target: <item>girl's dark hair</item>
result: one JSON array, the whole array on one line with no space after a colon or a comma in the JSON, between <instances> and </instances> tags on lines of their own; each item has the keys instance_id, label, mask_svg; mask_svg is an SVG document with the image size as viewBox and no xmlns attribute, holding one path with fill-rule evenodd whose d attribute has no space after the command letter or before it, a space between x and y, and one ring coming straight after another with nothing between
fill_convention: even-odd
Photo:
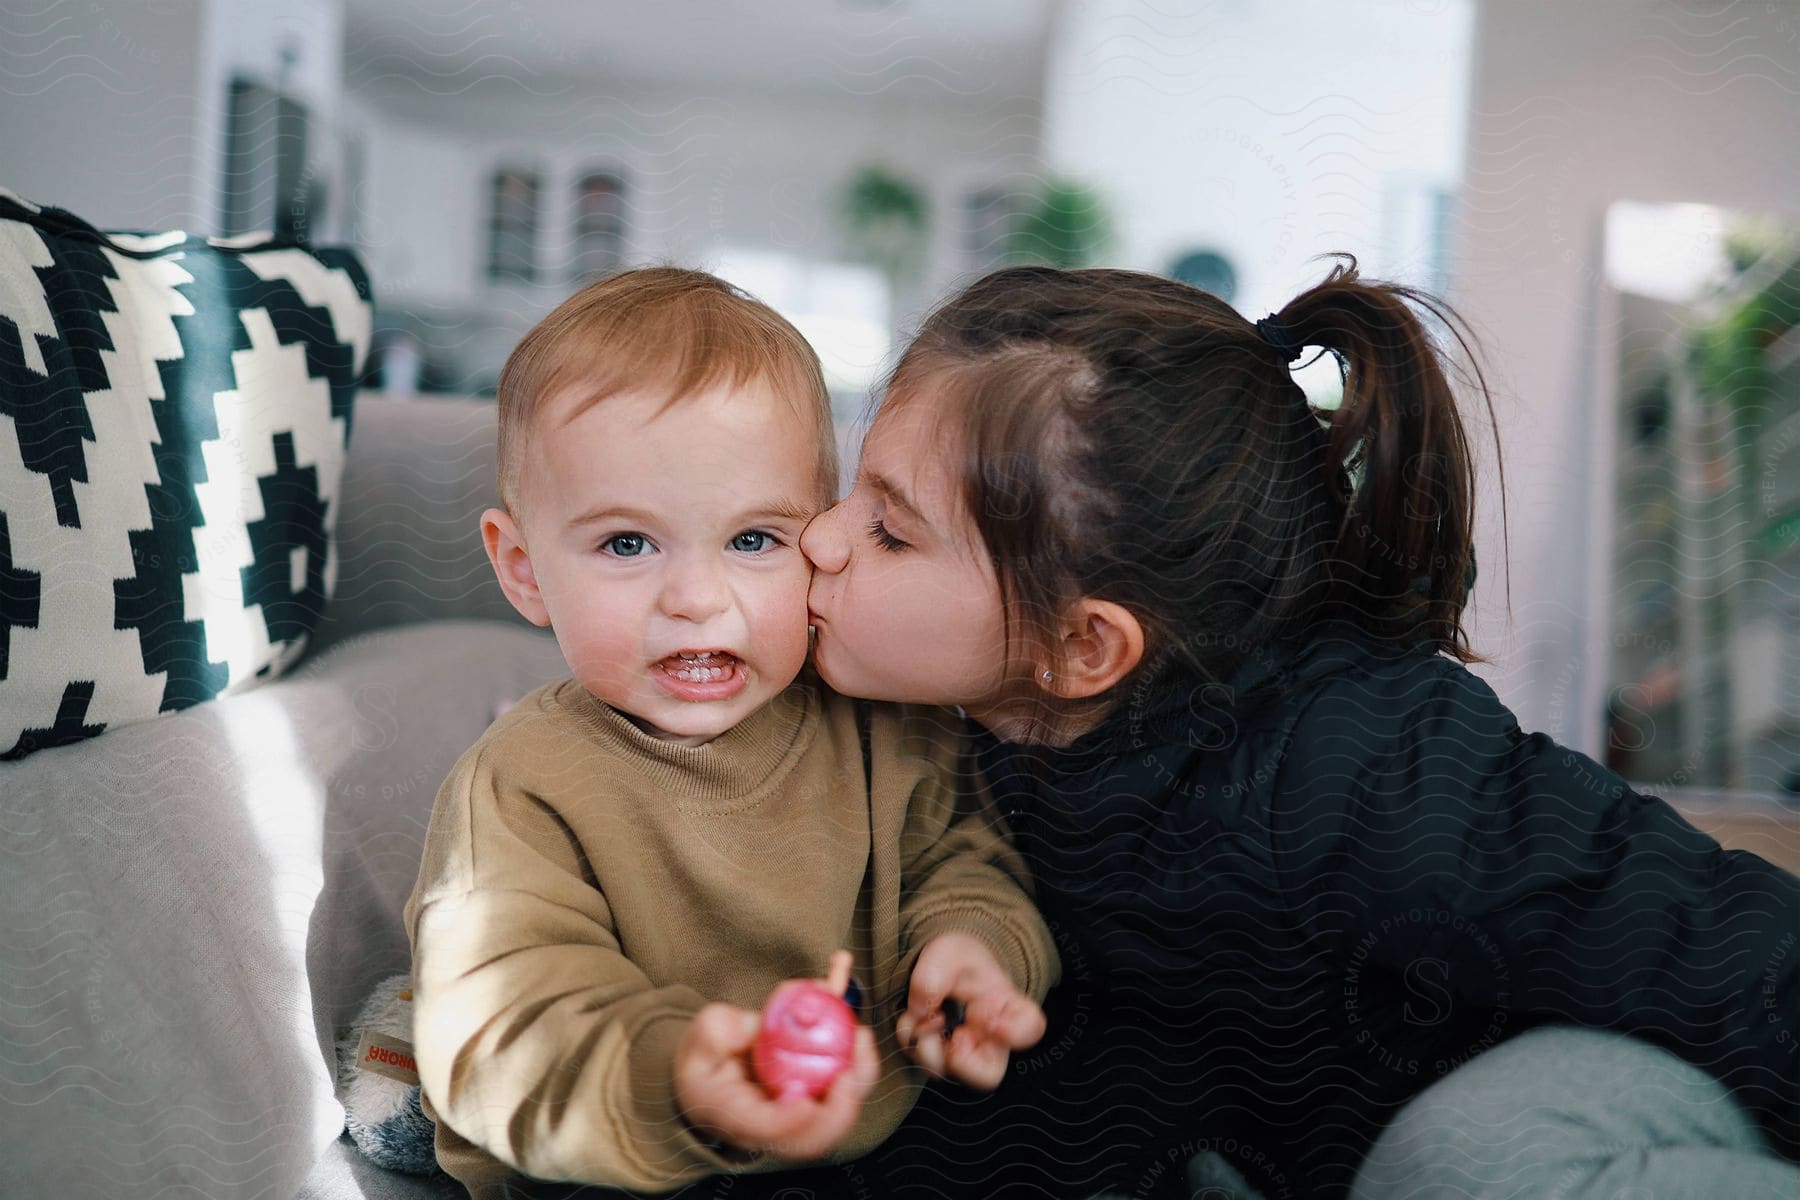
<instances>
[{"instance_id":1,"label":"girl's dark hair","mask_svg":"<svg viewBox=\"0 0 1800 1200\"><path fill-rule=\"evenodd\" d=\"M1491 417L1491 401L1460 319L1443 303L1414 288L1362 279L1354 258L1344 254L1326 278L1274 314L1268 336L1214 295L1166 278L1119 270L1005 269L986 276L933 312L897 366L887 391L890 403L929 393L960 447L962 496L996 566L1017 648L1054 665L1053 621L1075 599L1090 595L1126 606L1146 628L1145 673L1185 670L1218 681L1272 640L1299 636L1327 621L1347 621L1385 642L1429 644L1464 661L1474 660L1461 619L1473 570L1473 466L1445 366L1413 304L1437 317L1463 348ZM1335 413L1313 410L1289 370L1292 346L1328 349L1340 364L1344 395Z\"/></svg>"}]
</instances>

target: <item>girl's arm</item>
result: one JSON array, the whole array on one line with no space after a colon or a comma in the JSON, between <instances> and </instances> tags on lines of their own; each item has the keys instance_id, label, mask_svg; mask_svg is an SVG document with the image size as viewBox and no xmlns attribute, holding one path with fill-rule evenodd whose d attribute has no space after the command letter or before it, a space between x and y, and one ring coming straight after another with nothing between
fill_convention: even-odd
<instances>
[{"instance_id":1,"label":"girl's arm","mask_svg":"<svg viewBox=\"0 0 1800 1200\"><path fill-rule=\"evenodd\" d=\"M1747 852L1724 850L1659 799L1632 791L1618 775L1540 734L1526 735L1487 685L1449 660L1415 658L1366 676L1326 684L1301 716L1277 781L1272 836L1282 883L1299 901L1309 930L1334 944L1346 962L1443 989L1462 1002L1639 1035L1679 1053L1732 1086L1789 1155L1800 1154L1800 879Z\"/></svg>"}]
</instances>

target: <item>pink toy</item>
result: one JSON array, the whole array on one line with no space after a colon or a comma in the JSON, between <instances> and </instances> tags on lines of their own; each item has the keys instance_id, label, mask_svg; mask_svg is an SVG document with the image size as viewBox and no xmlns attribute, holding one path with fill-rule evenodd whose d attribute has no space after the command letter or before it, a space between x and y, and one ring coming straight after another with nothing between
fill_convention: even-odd
<instances>
[{"instance_id":1,"label":"pink toy","mask_svg":"<svg viewBox=\"0 0 1800 1200\"><path fill-rule=\"evenodd\" d=\"M849 1005L841 998L849 977L850 954L840 950L833 955L831 973L825 985L803 980L784 982L773 991L765 1007L751 1059L756 1074L769 1093L779 1099L801 1096L822 1097L840 1074L852 1064L857 1021Z\"/></svg>"}]
</instances>

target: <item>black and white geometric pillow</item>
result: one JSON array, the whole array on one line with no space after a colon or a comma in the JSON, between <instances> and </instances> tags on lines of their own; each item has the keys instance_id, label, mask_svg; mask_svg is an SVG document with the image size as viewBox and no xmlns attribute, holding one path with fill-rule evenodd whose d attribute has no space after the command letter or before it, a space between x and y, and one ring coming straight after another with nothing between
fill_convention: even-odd
<instances>
[{"instance_id":1,"label":"black and white geometric pillow","mask_svg":"<svg viewBox=\"0 0 1800 1200\"><path fill-rule=\"evenodd\" d=\"M14 758L246 688L278 674L300 656L336 581L333 525L356 385L369 349L373 315L367 276L353 253L252 236L226 241L182 234L106 234L65 211L31 204L0 188L0 758Z\"/></svg>"}]
</instances>

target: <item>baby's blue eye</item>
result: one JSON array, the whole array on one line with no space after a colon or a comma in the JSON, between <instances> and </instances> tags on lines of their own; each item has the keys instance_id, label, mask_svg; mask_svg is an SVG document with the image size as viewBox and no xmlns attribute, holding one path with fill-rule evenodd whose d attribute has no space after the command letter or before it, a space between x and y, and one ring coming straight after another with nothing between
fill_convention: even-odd
<instances>
[{"instance_id":1,"label":"baby's blue eye","mask_svg":"<svg viewBox=\"0 0 1800 1200\"><path fill-rule=\"evenodd\" d=\"M634 533L614 535L602 544L602 549L616 556L623 558L637 557L646 550L646 540L643 535Z\"/></svg>"},{"instance_id":2,"label":"baby's blue eye","mask_svg":"<svg viewBox=\"0 0 1800 1200\"><path fill-rule=\"evenodd\" d=\"M730 544L733 549L746 553L757 553L771 548L776 544L774 538L766 532L753 530L740 533L734 536Z\"/></svg>"}]
</instances>

